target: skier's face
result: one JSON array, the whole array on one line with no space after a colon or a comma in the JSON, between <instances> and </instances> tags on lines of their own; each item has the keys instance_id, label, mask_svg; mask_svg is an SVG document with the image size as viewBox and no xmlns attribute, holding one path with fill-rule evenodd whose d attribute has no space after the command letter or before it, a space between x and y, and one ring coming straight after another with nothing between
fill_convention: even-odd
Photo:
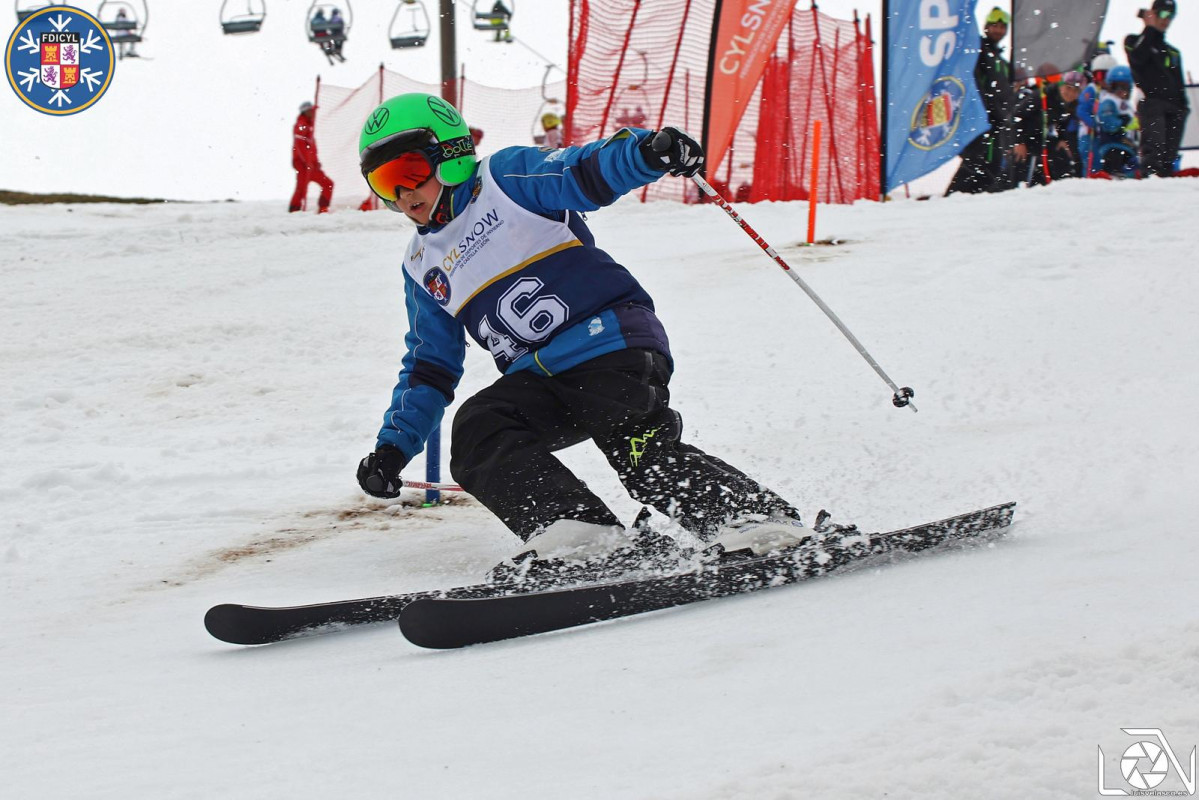
<instances>
[{"instance_id":1,"label":"skier's face","mask_svg":"<svg viewBox=\"0 0 1199 800\"><path fill-rule=\"evenodd\" d=\"M411 219L421 225L427 225L441 190L441 185L435 176L430 176L426 181L411 189L401 188L398 194L396 203L403 212Z\"/></svg>"}]
</instances>

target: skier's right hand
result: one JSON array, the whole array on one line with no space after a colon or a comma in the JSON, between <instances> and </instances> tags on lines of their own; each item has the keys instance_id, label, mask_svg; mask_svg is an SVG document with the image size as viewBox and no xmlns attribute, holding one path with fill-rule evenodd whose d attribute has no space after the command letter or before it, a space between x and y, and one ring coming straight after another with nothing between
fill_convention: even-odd
<instances>
[{"instance_id":1,"label":"skier's right hand","mask_svg":"<svg viewBox=\"0 0 1199 800\"><path fill-rule=\"evenodd\" d=\"M675 127L667 127L652 133L641 142L639 148L646 162L651 168L678 176L690 177L700 172L705 164L705 156L701 145L687 133Z\"/></svg>"},{"instance_id":2,"label":"skier's right hand","mask_svg":"<svg viewBox=\"0 0 1199 800\"><path fill-rule=\"evenodd\" d=\"M364 492L371 496L388 499L399 497L403 484L399 474L406 465L408 460L397 448L384 444L360 462L357 472L357 480Z\"/></svg>"}]
</instances>

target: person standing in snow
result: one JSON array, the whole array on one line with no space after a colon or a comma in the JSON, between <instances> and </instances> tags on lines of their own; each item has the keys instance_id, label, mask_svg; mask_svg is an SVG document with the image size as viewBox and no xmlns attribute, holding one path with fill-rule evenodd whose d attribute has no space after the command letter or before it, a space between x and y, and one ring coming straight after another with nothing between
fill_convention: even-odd
<instances>
[{"instance_id":1,"label":"person standing in snow","mask_svg":"<svg viewBox=\"0 0 1199 800\"><path fill-rule=\"evenodd\" d=\"M1077 148L1077 118L1075 114L1084 79L1081 73L1073 71L1065 74L1060 82L1038 81L1038 85L1022 87L1016 96L1013 110L1012 125L1014 137L1013 160L1021 180L1026 180L1029 186L1046 185L1045 168L1048 164L1049 180L1054 181L1079 175Z\"/></svg>"},{"instance_id":2,"label":"person standing in snow","mask_svg":"<svg viewBox=\"0 0 1199 800\"><path fill-rule=\"evenodd\" d=\"M310 180L317 182L321 190L318 200L318 213L324 213L328 211L334 186L333 182L323 171L317 155L314 128L315 105L305 100L299 107L299 114L293 128L293 167L296 171L297 181L289 206L289 212L301 211L304 205Z\"/></svg>"},{"instance_id":3,"label":"person standing in snow","mask_svg":"<svg viewBox=\"0 0 1199 800\"><path fill-rule=\"evenodd\" d=\"M1092 61L1090 69L1091 81L1082 91L1076 109L1079 125L1078 147L1083 176L1088 177L1102 169L1097 160L1099 123L1098 118L1099 95L1106 87L1107 72L1118 65L1114 57L1107 53L1099 53Z\"/></svg>"},{"instance_id":4,"label":"person standing in snow","mask_svg":"<svg viewBox=\"0 0 1199 800\"><path fill-rule=\"evenodd\" d=\"M544 134L543 146L553 149L557 149L562 147L564 140L562 126L562 121L558 114L551 112L547 112L541 116L540 120L543 128Z\"/></svg>"},{"instance_id":5,"label":"person standing in snow","mask_svg":"<svg viewBox=\"0 0 1199 800\"><path fill-rule=\"evenodd\" d=\"M1137 156L1137 136L1140 126L1130 99L1133 81L1131 70L1123 65L1118 65L1110 70L1107 77L1107 88L1100 93L1097 117L1099 126L1096 139L1098 151L1097 160L1102 170L1110 175L1121 175L1125 177L1137 177L1139 166Z\"/></svg>"},{"instance_id":6,"label":"person standing in snow","mask_svg":"<svg viewBox=\"0 0 1199 800\"><path fill-rule=\"evenodd\" d=\"M1145 97L1138 103L1137 112L1141 130L1141 163L1145 175L1172 176L1184 132L1189 106L1180 52L1165 41L1165 35L1176 14L1176 0L1154 0L1151 9L1138 12L1145 24L1142 34L1126 36L1125 47L1134 81Z\"/></svg>"},{"instance_id":7,"label":"person standing in snow","mask_svg":"<svg viewBox=\"0 0 1199 800\"><path fill-rule=\"evenodd\" d=\"M503 376L462 404L453 421L450 466L453 477L524 542L517 553L491 571L493 581L519 575L556 574L582 563L589 576L627 569L653 537L640 525L629 531L603 501L553 455L554 451L591 439L634 499L672 517L685 529L726 552L745 548L755 552L800 544L807 533L794 506L729 464L683 441L682 417L670 405L669 381L674 368L667 336L650 297L629 271L597 246L581 216L667 174L691 176L704 167L704 152L690 135L672 126L658 131L624 128L607 139L554 151L533 147L510 147L478 160L466 122L448 102L428 94L405 94L387 100L369 115L360 138L361 169L373 192L392 210L403 213L419 226L402 258L408 325L407 352L373 452L360 462L356 479L367 494L385 499L400 495L401 473L439 423L462 374L467 335L489 350Z\"/></svg>"},{"instance_id":8,"label":"person standing in snow","mask_svg":"<svg viewBox=\"0 0 1199 800\"><path fill-rule=\"evenodd\" d=\"M947 196L955 192L977 193L1002 191L1010 187L1006 164L1009 146L1009 130L1011 107L1013 100L1012 74L1010 65L1003 57L1000 43L1007 34L1010 16L1002 9L995 6L987 16L980 44L980 51L974 74L976 85L982 97L991 128L970 142L961 152L961 163L946 192Z\"/></svg>"}]
</instances>

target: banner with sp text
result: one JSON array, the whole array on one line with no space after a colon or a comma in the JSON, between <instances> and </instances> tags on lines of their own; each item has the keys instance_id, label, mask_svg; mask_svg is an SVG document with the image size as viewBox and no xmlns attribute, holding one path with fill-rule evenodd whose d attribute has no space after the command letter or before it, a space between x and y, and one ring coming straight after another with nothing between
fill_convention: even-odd
<instances>
[{"instance_id":1,"label":"banner with sp text","mask_svg":"<svg viewBox=\"0 0 1199 800\"><path fill-rule=\"evenodd\" d=\"M885 192L926 174L958 154L968 143L989 129L989 121L972 73L978 59L980 36L973 14L974 0L917 0L913 2L890 2L885 23L888 27L889 52L885 54L887 75L887 129L884 133L886 152Z\"/></svg>"}]
</instances>

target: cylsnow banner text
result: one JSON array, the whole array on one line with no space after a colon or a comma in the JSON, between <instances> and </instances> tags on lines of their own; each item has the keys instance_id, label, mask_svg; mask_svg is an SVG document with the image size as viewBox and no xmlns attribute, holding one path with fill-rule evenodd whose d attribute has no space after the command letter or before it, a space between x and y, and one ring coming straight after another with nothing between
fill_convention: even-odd
<instances>
[{"instance_id":1,"label":"cylsnow banner text","mask_svg":"<svg viewBox=\"0 0 1199 800\"><path fill-rule=\"evenodd\" d=\"M797 0L720 0L716 6L709 71L705 145L707 174L715 175L733 139L737 126L751 101L759 81Z\"/></svg>"}]
</instances>

